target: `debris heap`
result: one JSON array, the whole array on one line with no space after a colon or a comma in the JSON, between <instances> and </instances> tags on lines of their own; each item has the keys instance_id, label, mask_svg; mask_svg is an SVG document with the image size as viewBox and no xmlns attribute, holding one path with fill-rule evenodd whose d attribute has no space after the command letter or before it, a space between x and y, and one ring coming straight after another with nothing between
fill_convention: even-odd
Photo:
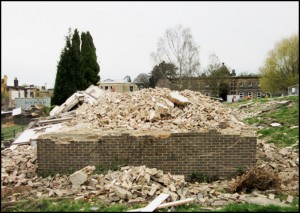
<instances>
[{"instance_id":1,"label":"debris heap","mask_svg":"<svg viewBox=\"0 0 300 213\"><path fill-rule=\"evenodd\" d=\"M259 140L257 146L257 160L256 165L251 168L244 174L236 179L231 185L231 190L235 192L236 191L257 189L264 190L273 189L278 190L285 193L297 194L299 190L299 156L292 147L278 148L272 143L269 144Z\"/></svg>"},{"instance_id":2,"label":"debris heap","mask_svg":"<svg viewBox=\"0 0 300 213\"><path fill-rule=\"evenodd\" d=\"M209 97L197 92L186 90L180 92L176 91L172 91L166 88L157 88L153 89L145 89L138 91L124 94L118 93L104 93L95 103L85 103L78 108L76 112L76 116L73 120L69 122L69 126L78 127L84 126L88 128L95 129L121 131L138 131L145 132L151 130L159 130L177 133L180 132L205 131L211 128L219 129L220 132L229 132L235 134L241 134L242 130L247 128L234 119L230 109L224 107L220 102L213 100Z\"/></svg>"}]
</instances>

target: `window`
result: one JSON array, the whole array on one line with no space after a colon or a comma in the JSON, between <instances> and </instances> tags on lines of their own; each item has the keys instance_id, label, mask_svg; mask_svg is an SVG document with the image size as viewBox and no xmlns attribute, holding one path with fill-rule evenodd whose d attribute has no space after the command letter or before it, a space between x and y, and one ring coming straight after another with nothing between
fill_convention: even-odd
<instances>
[{"instance_id":1,"label":"window","mask_svg":"<svg viewBox=\"0 0 300 213\"><path fill-rule=\"evenodd\" d=\"M257 93L257 98L261 98L261 92L259 90Z\"/></svg>"},{"instance_id":2,"label":"window","mask_svg":"<svg viewBox=\"0 0 300 213\"><path fill-rule=\"evenodd\" d=\"M101 89L103 89L103 86L101 86Z\"/></svg>"},{"instance_id":3,"label":"window","mask_svg":"<svg viewBox=\"0 0 300 213\"><path fill-rule=\"evenodd\" d=\"M130 86L130 91L133 91L133 86Z\"/></svg>"},{"instance_id":4,"label":"window","mask_svg":"<svg viewBox=\"0 0 300 213\"><path fill-rule=\"evenodd\" d=\"M240 98L243 98L244 97L244 93L241 91L239 94Z\"/></svg>"},{"instance_id":5,"label":"window","mask_svg":"<svg viewBox=\"0 0 300 213\"><path fill-rule=\"evenodd\" d=\"M108 90L108 86L105 86L105 90Z\"/></svg>"},{"instance_id":6,"label":"window","mask_svg":"<svg viewBox=\"0 0 300 213\"><path fill-rule=\"evenodd\" d=\"M32 97L34 97L34 92L30 92L30 97L34 98Z\"/></svg>"},{"instance_id":7,"label":"window","mask_svg":"<svg viewBox=\"0 0 300 213\"><path fill-rule=\"evenodd\" d=\"M112 86L110 86L111 91L112 90Z\"/></svg>"},{"instance_id":8,"label":"window","mask_svg":"<svg viewBox=\"0 0 300 213\"><path fill-rule=\"evenodd\" d=\"M252 82L250 81L248 85L250 86L248 87L252 87Z\"/></svg>"},{"instance_id":9,"label":"window","mask_svg":"<svg viewBox=\"0 0 300 213\"><path fill-rule=\"evenodd\" d=\"M236 91L234 90L235 91L231 91L231 95L236 95Z\"/></svg>"},{"instance_id":10,"label":"window","mask_svg":"<svg viewBox=\"0 0 300 213\"><path fill-rule=\"evenodd\" d=\"M243 83L240 83L239 86L242 87L243 87Z\"/></svg>"},{"instance_id":11,"label":"window","mask_svg":"<svg viewBox=\"0 0 300 213\"><path fill-rule=\"evenodd\" d=\"M253 93L249 91L248 93L248 97L251 98L252 98Z\"/></svg>"}]
</instances>

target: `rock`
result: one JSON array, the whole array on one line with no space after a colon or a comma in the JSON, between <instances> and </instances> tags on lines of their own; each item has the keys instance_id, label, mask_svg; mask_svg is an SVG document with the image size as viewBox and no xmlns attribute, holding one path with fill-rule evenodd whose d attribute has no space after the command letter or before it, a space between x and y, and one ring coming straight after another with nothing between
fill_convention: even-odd
<instances>
[{"instance_id":1,"label":"rock","mask_svg":"<svg viewBox=\"0 0 300 213\"><path fill-rule=\"evenodd\" d=\"M130 199L131 196L132 198L132 194L128 191L117 186L113 186L113 188L115 192L118 197L125 200Z\"/></svg>"},{"instance_id":2,"label":"rock","mask_svg":"<svg viewBox=\"0 0 300 213\"><path fill-rule=\"evenodd\" d=\"M87 181L88 176L85 172L81 171L76 171L76 172L72 174L69 177L70 182L71 180L72 186L73 188L77 188L81 186L81 185Z\"/></svg>"},{"instance_id":3,"label":"rock","mask_svg":"<svg viewBox=\"0 0 300 213\"><path fill-rule=\"evenodd\" d=\"M169 95L169 99L174 103L178 105L180 105L184 106L188 104L189 102L189 100L185 97L181 95L180 95L178 91L173 91L175 92L170 92Z\"/></svg>"},{"instance_id":4,"label":"rock","mask_svg":"<svg viewBox=\"0 0 300 213\"><path fill-rule=\"evenodd\" d=\"M275 197L275 195L273 194L269 194L268 197L269 199L273 200Z\"/></svg>"},{"instance_id":5,"label":"rock","mask_svg":"<svg viewBox=\"0 0 300 213\"><path fill-rule=\"evenodd\" d=\"M225 205L225 202L224 201L216 200L217 201L213 201L211 204L211 206L221 206Z\"/></svg>"},{"instance_id":6,"label":"rock","mask_svg":"<svg viewBox=\"0 0 300 213\"><path fill-rule=\"evenodd\" d=\"M248 203L251 203L265 206L268 205L276 205L286 207L287 205L283 203L279 202L275 200L271 200L267 198L263 197L246 197L242 199L240 197L240 199Z\"/></svg>"},{"instance_id":7,"label":"rock","mask_svg":"<svg viewBox=\"0 0 300 213\"><path fill-rule=\"evenodd\" d=\"M292 203L294 199L294 197L290 195L288 195L287 200L287 202Z\"/></svg>"},{"instance_id":8,"label":"rock","mask_svg":"<svg viewBox=\"0 0 300 213\"><path fill-rule=\"evenodd\" d=\"M270 126L276 127L279 126L283 126L279 123L271 123Z\"/></svg>"}]
</instances>

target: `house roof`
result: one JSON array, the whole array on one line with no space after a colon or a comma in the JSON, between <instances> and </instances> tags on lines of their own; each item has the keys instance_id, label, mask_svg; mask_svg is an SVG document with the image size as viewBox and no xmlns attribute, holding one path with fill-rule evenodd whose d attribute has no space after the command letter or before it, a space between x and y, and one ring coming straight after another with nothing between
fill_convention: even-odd
<instances>
[{"instance_id":1,"label":"house roof","mask_svg":"<svg viewBox=\"0 0 300 213\"><path fill-rule=\"evenodd\" d=\"M125 80L119 80L105 79L105 80L98 82L101 83L113 83L122 84L126 83L133 84L133 82L129 82Z\"/></svg>"}]
</instances>

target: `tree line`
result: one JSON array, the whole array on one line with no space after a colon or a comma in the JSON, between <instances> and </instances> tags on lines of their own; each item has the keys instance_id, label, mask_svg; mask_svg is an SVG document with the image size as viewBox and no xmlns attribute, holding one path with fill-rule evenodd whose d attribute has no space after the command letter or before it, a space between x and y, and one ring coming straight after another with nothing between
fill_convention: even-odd
<instances>
[{"instance_id":1,"label":"tree line","mask_svg":"<svg viewBox=\"0 0 300 213\"><path fill-rule=\"evenodd\" d=\"M191 88L190 80L194 77L207 77L210 87L214 89L214 85L219 85L221 80L226 77L233 75L233 70L221 63L217 55L213 52L209 58L209 65L200 73L199 51L200 47L195 43L190 28L185 28L180 25L176 27L167 29L164 35L158 41L156 51L150 54L155 64L152 70L148 73L141 73L135 78L133 82L142 82L145 88L150 87L154 88L160 79L177 79L177 88L180 90ZM93 42L92 35L88 32L82 32L80 37L76 28L73 33L69 30L65 46L61 53L57 68L52 105L60 105L77 90L84 90L92 84L96 85L100 79L99 73L100 67L97 61L96 49ZM288 86L298 84L299 78L299 35L294 35L283 39L275 44L274 48L270 50L258 74L262 90L266 92L275 93L281 91L287 91ZM247 73L243 73L243 75L252 75Z\"/></svg>"},{"instance_id":2,"label":"tree line","mask_svg":"<svg viewBox=\"0 0 300 213\"><path fill-rule=\"evenodd\" d=\"M209 58L209 63L202 73L200 71L199 54L199 47L194 41L189 29L180 26L166 30L165 35L157 42L157 51L151 54L156 64L150 72L149 74L143 73L137 76L137 78L133 81L142 81L146 85L150 87L155 87L157 84L159 79L177 79L179 83L178 88L181 89L190 89L189 79L193 77L208 77L207 81L211 88L216 88L217 91L218 89L216 85L220 85L223 78L234 75L234 71L220 63L218 56L214 53L211 54ZM258 74L260 85L264 92L275 93L287 91L289 86L298 84L299 80L299 36L294 34L277 42L269 52L263 64L260 68ZM253 76L253 74L246 73L240 73L240 76ZM187 79L184 85L184 79Z\"/></svg>"}]
</instances>

